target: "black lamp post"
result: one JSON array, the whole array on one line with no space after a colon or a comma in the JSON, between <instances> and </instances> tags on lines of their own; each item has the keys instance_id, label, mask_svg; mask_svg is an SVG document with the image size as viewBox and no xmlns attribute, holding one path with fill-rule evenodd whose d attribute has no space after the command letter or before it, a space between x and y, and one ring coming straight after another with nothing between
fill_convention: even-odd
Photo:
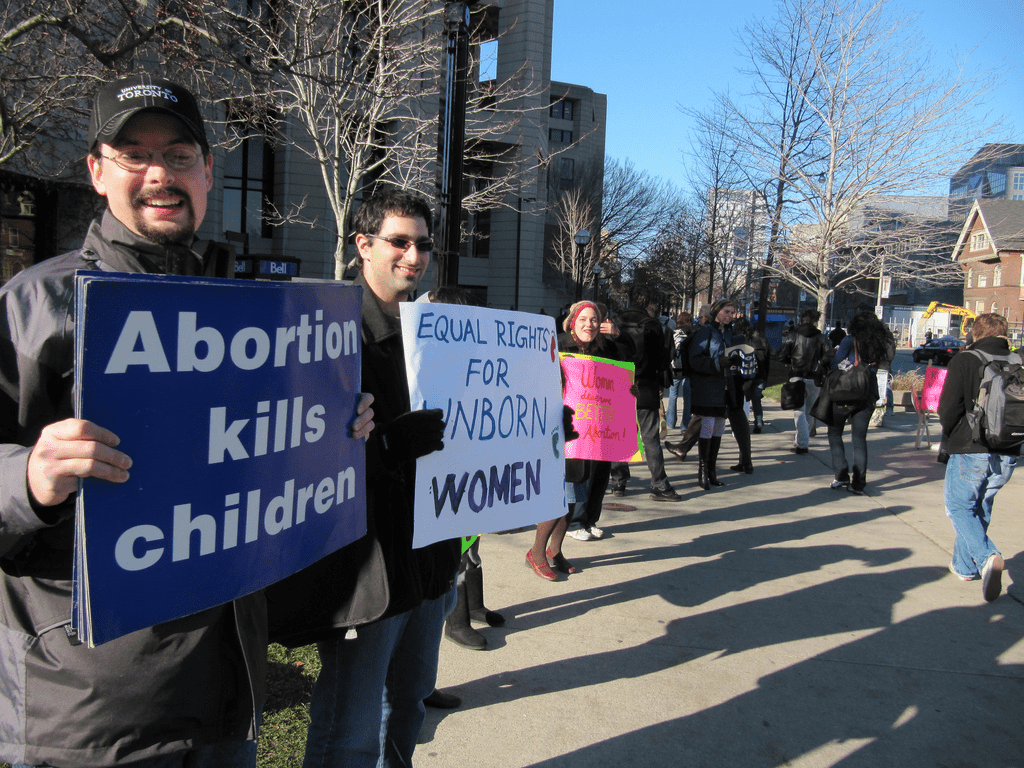
<instances>
[{"instance_id":1,"label":"black lamp post","mask_svg":"<svg viewBox=\"0 0 1024 768\"><path fill-rule=\"evenodd\" d=\"M574 241L576 245L576 262L579 268L577 272L579 279L576 286L575 299L577 301L581 300L582 296L584 277L582 273L583 253L583 249L590 243L590 232L586 229L581 229L574 235Z\"/></svg>"},{"instance_id":2,"label":"black lamp post","mask_svg":"<svg viewBox=\"0 0 1024 768\"><path fill-rule=\"evenodd\" d=\"M441 180L439 193L440 205L438 236L440 248L439 256L438 285L458 285L462 208L462 190L468 69L469 65L469 35L470 7L478 0L465 0L452 4L447 22L446 87L441 129Z\"/></svg>"}]
</instances>

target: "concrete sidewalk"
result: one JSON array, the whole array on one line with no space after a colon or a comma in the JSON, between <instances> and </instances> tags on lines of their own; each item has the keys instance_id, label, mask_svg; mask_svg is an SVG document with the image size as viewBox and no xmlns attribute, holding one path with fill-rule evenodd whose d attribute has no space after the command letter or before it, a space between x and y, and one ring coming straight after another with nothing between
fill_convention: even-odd
<instances>
[{"instance_id":1,"label":"concrete sidewalk","mask_svg":"<svg viewBox=\"0 0 1024 768\"><path fill-rule=\"evenodd\" d=\"M490 649L472 652L443 639L438 684L464 697L463 707L452 711L429 710L416 756L417 768L664 766L748 768L782 766L1021 768L1024 764L1024 589L1004 574L1004 594L994 603L984 603L979 582L962 583L947 571L954 536L942 504L943 467L929 450L914 450L916 416L897 413L888 427L869 431L868 492L863 496L832 490L827 439L821 430L807 455L792 454L792 416L766 400L766 433L753 436L755 472L749 476L728 471L738 456L731 435L725 435L718 473L727 486L704 493L696 485L696 456L683 463L668 455L668 477L684 501L672 504L649 501L646 468L636 464L625 498L607 497L601 523L606 539L583 543L567 537L564 552L582 571L553 583L539 578L524 563L534 530L484 536L482 547L487 607L505 614L505 628L483 628ZM1024 571L1023 471L999 493L991 533L1011 571Z\"/></svg>"}]
</instances>

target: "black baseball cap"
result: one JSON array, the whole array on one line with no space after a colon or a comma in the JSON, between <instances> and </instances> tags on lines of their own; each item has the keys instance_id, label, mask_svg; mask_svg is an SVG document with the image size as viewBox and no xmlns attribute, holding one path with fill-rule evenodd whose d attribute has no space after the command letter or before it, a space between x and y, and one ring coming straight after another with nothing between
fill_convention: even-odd
<instances>
[{"instance_id":1,"label":"black baseball cap","mask_svg":"<svg viewBox=\"0 0 1024 768\"><path fill-rule=\"evenodd\" d=\"M130 118L143 111L154 111L169 114L179 119L205 151L209 150L203 119L194 96L188 89L171 81L146 75L137 75L118 80L102 86L96 95L90 121L88 140L91 151L98 142L111 143Z\"/></svg>"}]
</instances>

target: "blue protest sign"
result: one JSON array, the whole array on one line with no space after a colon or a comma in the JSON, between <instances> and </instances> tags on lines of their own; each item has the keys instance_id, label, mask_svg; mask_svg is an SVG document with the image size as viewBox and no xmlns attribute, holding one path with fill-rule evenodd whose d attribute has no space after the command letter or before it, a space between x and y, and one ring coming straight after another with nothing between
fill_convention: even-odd
<instances>
[{"instance_id":1,"label":"blue protest sign","mask_svg":"<svg viewBox=\"0 0 1024 768\"><path fill-rule=\"evenodd\" d=\"M92 644L214 606L265 587L365 535L365 446L348 435L360 388L360 288L334 283L280 283L84 273L79 276L76 333L76 414L111 430L122 440L118 448L134 459L129 482L119 485L85 478L78 498L75 593L80 603L75 628Z\"/></svg>"}]
</instances>

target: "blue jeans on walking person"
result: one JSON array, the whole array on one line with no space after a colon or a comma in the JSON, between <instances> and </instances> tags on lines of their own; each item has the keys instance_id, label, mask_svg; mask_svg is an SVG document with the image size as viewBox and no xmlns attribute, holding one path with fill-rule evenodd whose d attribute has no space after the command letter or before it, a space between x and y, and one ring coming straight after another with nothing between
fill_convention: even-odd
<instances>
[{"instance_id":1,"label":"blue jeans on walking person","mask_svg":"<svg viewBox=\"0 0 1024 768\"><path fill-rule=\"evenodd\" d=\"M322 667L313 690L310 707L310 723L303 767L390 768L410 765L425 713L423 701L434 689L444 620L454 607L456 594L454 589L436 600L426 600L410 611L357 628L355 637L345 639L344 633L317 644Z\"/></svg>"},{"instance_id":2,"label":"blue jeans on walking person","mask_svg":"<svg viewBox=\"0 0 1024 768\"><path fill-rule=\"evenodd\" d=\"M852 489L863 490L866 481L867 445L866 439L870 417L873 411L873 404L869 404L860 410L855 411L845 416L833 413L833 424L828 426L828 438L831 456L831 461L835 479L840 480L849 479ZM852 473L846 458L843 437L843 429L848 422L850 426L853 458Z\"/></svg>"},{"instance_id":3,"label":"blue jeans on walking person","mask_svg":"<svg viewBox=\"0 0 1024 768\"><path fill-rule=\"evenodd\" d=\"M673 429L677 427L683 429L689 424L691 413L691 387L689 377L674 379L667 396L666 417L667 426ZM677 401L679 397L683 397L683 417L681 422L677 422Z\"/></svg>"},{"instance_id":4,"label":"blue jeans on walking person","mask_svg":"<svg viewBox=\"0 0 1024 768\"><path fill-rule=\"evenodd\" d=\"M952 567L960 576L969 577L978 575L988 558L994 554L1000 554L993 542L987 537L995 495L1011 478L1017 457L997 454L951 454L946 465L944 495L946 513L952 523L955 533Z\"/></svg>"},{"instance_id":5,"label":"blue jeans on walking person","mask_svg":"<svg viewBox=\"0 0 1024 768\"><path fill-rule=\"evenodd\" d=\"M820 390L813 378L803 378L806 389L805 399L802 407L793 411L795 429L794 448L809 448L810 428L816 424L816 420L809 414L818 397Z\"/></svg>"},{"instance_id":6,"label":"blue jeans on walking person","mask_svg":"<svg viewBox=\"0 0 1024 768\"><path fill-rule=\"evenodd\" d=\"M763 408L762 399L766 381L758 380L751 385L748 392L751 409L756 426L763 426Z\"/></svg>"}]
</instances>

